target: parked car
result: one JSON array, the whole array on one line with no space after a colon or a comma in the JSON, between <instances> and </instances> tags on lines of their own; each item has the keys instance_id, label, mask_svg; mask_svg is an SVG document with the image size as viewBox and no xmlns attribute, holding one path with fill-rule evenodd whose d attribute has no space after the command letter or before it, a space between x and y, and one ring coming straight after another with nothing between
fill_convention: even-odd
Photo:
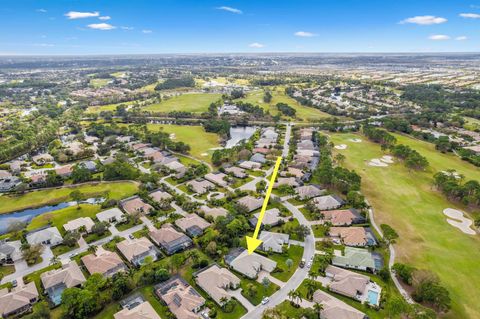
<instances>
[{"instance_id":1,"label":"parked car","mask_svg":"<svg viewBox=\"0 0 480 319\"><path fill-rule=\"evenodd\" d=\"M130 233L129 238L132 240L136 238L131 234Z\"/></svg>"},{"instance_id":2,"label":"parked car","mask_svg":"<svg viewBox=\"0 0 480 319\"><path fill-rule=\"evenodd\" d=\"M12 287L17 287L18 283L17 280L14 280L10 283L12 283Z\"/></svg>"},{"instance_id":3,"label":"parked car","mask_svg":"<svg viewBox=\"0 0 480 319\"><path fill-rule=\"evenodd\" d=\"M268 303L269 302L269 298L268 297L264 297L261 302L262 305L264 305Z\"/></svg>"},{"instance_id":4,"label":"parked car","mask_svg":"<svg viewBox=\"0 0 480 319\"><path fill-rule=\"evenodd\" d=\"M305 259L302 259L299 265L300 268L304 268L306 260L305 262Z\"/></svg>"}]
</instances>

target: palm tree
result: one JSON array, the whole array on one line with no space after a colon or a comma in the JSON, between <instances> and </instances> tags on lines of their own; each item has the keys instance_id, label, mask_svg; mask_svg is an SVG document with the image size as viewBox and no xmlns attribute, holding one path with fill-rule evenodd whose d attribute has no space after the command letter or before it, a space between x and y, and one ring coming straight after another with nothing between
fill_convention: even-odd
<instances>
[{"instance_id":1,"label":"palm tree","mask_svg":"<svg viewBox=\"0 0 480 319\"><path fill-rule=\"evenodd\" d=\"M318 319L321 319L321 313L324 309L324 308L323 304L316 302L315 303L313 306L313 310L314 309L318 316Z\"/></svg>"},{"instance_id":2,"label":"palm tree","mask_svg":"<svg viewBox=\"0 0 480 319\"><path fill-rule=\"evenodd\" d=\"M99 248L95 245L89 245L88 250L90 252L94 254L95 254L98 249Z\"/></svg>"},{"instance_id":3,"label":"palm tree","mask_svg":"<svg viewBox=\"0 0 480 319\"><path fill-rule=\"evenodd\" d=\"M50 261L50 265L51 265L55 264L59 262L59 258L56 256L52 256L54 257L51 257Z\"/></svg>"},{"instance_id":4,"label":"palm tree","mask_svg":"<svg viewBox=\"0 0 480 319\"><path fill-rule=\"evenodd\" d=\"M228 298L224 296L224 298L223 296L220 300L220 302L222 309L224 309L228 301Z\"/></svg>"},{"instance_id":5,"label":"palm tree","mask_svg":"<svg viewBox=\"0 0 480 319\"><path fill-rule=\"evenodd\" d=\"M308 280L305 284L305 285L307 289L307 298L310 299L313 295L316 289L316 284L312 280Z\"/></svg>"},{"instance_id":6,"label":"palm tree","mask_svg":"<svg viewBox=\"0 0 480 319\"><path fill-rule=\"evenodd\" d=\"M318 277L318 273L316 271L312 270L310 270L308 274L309 278L313 280L314 280Z\"/></svg>"},{"instance_id":7,"label":"palm tree","mask_svg":"<svg viewBox=\"0 0 480 319\"><path fill-rule=\"evenodd\" d=\"M292 300L291 301L292 303L295 297L296 297L295 292L294 290L290 290L288 293L288 298Z\"/></svg>"}]
</instances>

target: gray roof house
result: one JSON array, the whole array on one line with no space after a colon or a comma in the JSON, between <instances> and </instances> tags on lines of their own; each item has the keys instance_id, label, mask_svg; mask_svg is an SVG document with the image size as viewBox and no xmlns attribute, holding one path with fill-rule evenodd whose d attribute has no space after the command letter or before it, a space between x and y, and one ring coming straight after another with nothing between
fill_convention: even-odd
<instances>
[{"instance_id":1,"label":"gray roof house","mask_svg":"<svg viewBox=\"0 0 480 319\"><path fill-rule=\"evenodd\" d=\"M20 179L21 178L19 178L15 176L5 176L7 177L0 178L0 192L6 192L14 190L17 187L22 183Z\"/></svg>"},{"instance_id":2,"label":"gray roof house","mask_svg":"<svg viewBox=\"0 0 480 319\"><path fill-rule=\"evenodd\" d=\"M285 245L289 245L289 235L287 234L271 232L266 231L262 231L259 236L259 239L262 240L260 247L263 251L281 253L283 252L283 246Z\"/></svg>"},{"instance_id":3,"label":"gray roof house","mask_svg":"<svg viewBox=\"0 0 480 319\"><path fill-rule=\"evenodd\" d=\"M118 208L115 207L101 212L97 214L96 215L97 219L102 222L114 223L123 221L125 217L124 218L124 213Z\"/></svg>"},{"instance_id":4,"label":"gray roof house","mask_svg":"<svg viewBox=\"0 0 480 319\"><path fill-rule=\"evenodd\" d=\"M265 155L264 155L260 153L255 153L250 159L250 161L260 163L262 164L266 162L266 160Z\"/></svg>"},{"instance_id":5,"label":"gray roof house","mask_svg":"<svg viewBox=\"0 0 480 319\"><path fill-rule=\"evenodd\" d=\"M297 194L298 197L302 200L308 199L322 195L323 191L319 186L315 185L305 185L303 186L297 187L295 190Z\"/></svg>"},{"instance_id":6,"label":"gray roof house","mask_svg":"<svg viewBox=\"0 0 480 319\"><path fill-rule=\"evenodd\" d=\"M267 225L271 227L277 226L278 225L286 221L286 218L282 217L279 209L277 208L271 208L273 209L266 210L262 221L262 225ZM260 213L260 212L255 214L254 215L249 221L253 228L257 224Z\"/></svg>"},{"instance_id":7,"label":"gray roof house","mask_svg":"<svg viewBox=\"0 0 480 319\"><path fill-rule=\"evenodd\" d=\"M81 270L75 261L72 261L67 264L63 265L62 268L58 269L51 270L47 272L42 273L40 276L41 281L44 288L49 297L50 301L55 305L59 305L61 303L61 299L63 291L67 288L77 287L84 283L86 280Z\"/></svg>"},{"instance_id":8,"label":"gray roof house","mask_svg":"<svg viewBox=\"0 0 480 319\"><path fill-rule=\"evenodd\" d=\"M36 230L27 234L26 239L28 243L32 245L39 244L54 246L61 244L63 242L63 238L60 233L56 227L49 227L42 229Z\"/></svg>"},{"instance_id":9,"label":"gray roof house","mask_svg":"<svg viewBox=\"0 0 480 319\"><path fill-rule=\"evenodd\" d=\"M263 199L261 198L256 198L252 196L248 195L237 200L237 203L244 206L248 209L248 212L251 212L263 206Z\"/></svg>"},{"instance_id":10,"label":"gray roof house","mask_svg":"<svg viewBox=\"0 0 480 319\"><path fill-rule=\"evenodd\" d=\"M5 240L1 240L3 241L0 241L0 265L7 263L12 263L13 261L13 256L16 252L16 248L12 245L8 244Z\"/></svg>"},{"instance_id":11,"label":"gray roof house","mask_svg":"<svg viewBox=\"0 0 480 319\"><path fill-rule=\"evenodd\" d=\"M340 207L345 204L345 201L339 197L335 195L324 195L326 196L321 196L313 198L312 201L315 206L320 210L329 210L336 209Z\"/></svg>"},{"instance_id":12,"label":"gray roof house","mask_svg":"<svg viewBox=\"0 0 480 319\"><path fill-rule=\"evenodd\" d=\"M237 248L232 250L231 250L227 256L225 256L225 262L233 269L239 272L249 278L253 279L257 278L260 271L265 271L269 273L273 271L276 267L277 263L269 258L265 257L254 252L249 255L247 250L243 248Z\"/></svg>"},{"instance_id":13,"label":"gray roof house","mask_svg":"<svg viewBox=\"0 0 480 319\"><path fill-rule=\"evenodd\" d=\"M156 229L149 232L149 235L153 242L162 248L169 256L175 253L186 249L190 247L193 243L191 239L186 235L178 231L170 224L164 224L160 229Z\"/></svg>"}]
</instances>

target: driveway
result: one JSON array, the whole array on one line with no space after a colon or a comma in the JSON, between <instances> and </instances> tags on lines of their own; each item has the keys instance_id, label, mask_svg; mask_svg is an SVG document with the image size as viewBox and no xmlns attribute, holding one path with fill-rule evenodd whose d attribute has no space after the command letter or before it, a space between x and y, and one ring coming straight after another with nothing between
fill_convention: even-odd
<instances>
[{"instance_id":1,"label":"driveway","mask_svg":"<svg viewBox=\"0 0 480 319\"><path fill-rule=\"evenodd\" d=\"M14 263L16 271L13 273L2 278L0 283L3 284L11 281L20 277L22 278L27 275L31 273L42 269L49 266L51 263L51 261L54 256L49 246L44 246L44 250L41 256L42 258L42 262L38 264L34 265L30 267L26 264L26 262L22 260Z\"/></svg>"},{"instance_id":2,"label":"driveway","mask_svg":"<svg viewBox=\"0 0 480 319\"><path fill-rule=\"evenodd\" d=\"M247 299L241 294L242 290L241 288L234 290L230 290L228 291L229 295L233 297L239 301L247 310L249 312L254 310L255 308L255 306Z\"/></svg>"}]
</instances>

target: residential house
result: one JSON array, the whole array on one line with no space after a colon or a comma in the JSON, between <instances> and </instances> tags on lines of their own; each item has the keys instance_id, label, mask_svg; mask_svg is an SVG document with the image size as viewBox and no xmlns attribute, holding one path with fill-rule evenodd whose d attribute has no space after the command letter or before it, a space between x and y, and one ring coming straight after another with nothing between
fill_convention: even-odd
<instances>
[{"instance_id":1,"label":"residential house","mask_svg":"<svg viewBox=\"0 0 480 319\"><path fill-rule=\"evenodd\" d=\"M238 248L231 250L227 256L225 256L225 261L228 266L242 274L251 279L256 279L259 273L263 271L270 273L276 268L277 263L269 258L265 257L254 252L249 255L247 250L243 248Z\"/></svg>"},{"instance_id":2,"label":"residential house","mask_svg":"<svg viewBox=\"0 0 480 319\"><path fill-rule=\"evenodd\" d=\"M55 169L56 174L64 178L66 178L70 177L73 172L73 165L64 165L66 166L62 166Z\"/></svg>"},{"instance_id":3,"label":"residential house","mask_svg":"<svg viewBox=\"0 0 480 319\"><path fill-rule=\"evenodd\" d=\"M262 225L267 225L271 227L273 227L283 223L287 220L283 216L282 218L280 210L277 208L271 208L273 209L266 210L262 221ZM253 216L249 221L253 228L254 227L255 227L258 221L259 216L260 212L253 215Z\"/></svg>"},{"instance_id":4,"label":"residential house","mask_svg":"<svg viewBox=\"0 0 480 319\"><path fill-rule=\"evenodd\" d=\"M30 311L34 303L38 301L39 294L34 281L24 285L18 286L9 291L7 287L0 290L0 317L5 318L12 316L18 316L26 312Z\"/></svg>"},{"instance_id":5,"label":"residential house","mask_svg":"<svg viewBox=\"0 0 480 319\"><path fill-rule=\"evenodd\" d=\"M188 186L192 189L192 191L198 194L203 194L215 188L215 185L209 181L202 179L196 179L188 182L185 184Z\"/></svg>"},{"instance_id":6,"label":"residential house","mask_svg":"<svg viewBox=\"0 0 480 319\"><path fill-rule=\"evenodd\" d=\"M161 202L163 200L169 200L173 198L170 194L164 191L159 190L155 190L157 191L154 191L149 194L152 199L157 202Z\"/></svg>"},{"instance_id":7,"label":"residential house","mask_svg":"<svg viewBox=\"0 0 480 319\"><path fill-rule=\"evenodd\" d=\"M304 200L319 196L323 194L325 192L319 186L315 185L305 185L303 186L297 187L295 190L298 197L302 200Z\"/></svg>"},{"instance_id":8,"label":"residential house","mask_svg":"<svg viewBox=\"0 0 480 319\"><path fill-rule=\"evenodd\" d=\"M32 157L32 160L36 165L41 166L54 160L53 156L47 153L43 153L45 154L39 154Z\"/></svg>"},{"instance_id":9,"label":"residential house","mask_svg":"<svg viewBox=\"0 0 480 319\"><path fill-rule=\"evenodd\" d=\"M321 290L317 290L313 295L313 302L321 304L323 306L323 310L321 312L321 319L337 319L341 318L356 319L367 319L368 317L363 313L342 301L336 298Z\"/></svg>"},{"instance_id":10,"label":"residential house","mask_svg":"<svg viewBox=\"0 0 480 319\"><path fill-rule=\"evenodd\" d=\"M101 222L115 223L122 222L125 220L124 214L120 209L115 207L101 212L97 214L96 213L96 218Z\"/></svg>"},{"instance_id":11,"label":"residential house","mask_svg":"<svg viewBox=\"0 0 480 319\"><path fill-rule=\"evenodd\" d=\"M226 217L229 211L222 207L214 207L212 208L206 205L202 205L200 208L200 211L204 213L207 216L211 216L215 219L220 216Z\"/></svg>"},{"instance_id":12,"label":"residential house","mask_svg":"<svg viewBox=\"0 0 480 319\"><path fill-rule=\"evenodd\" d=\"M135 304L130 307L125 307L120 311L114 314L114 319L161 319L161 318L152 306L148 301L144 301L139 304Z\"/></svg>"},{"instance_id":13,"label":"residential house","mask_svg":"<svg viewBox=\"0 0 480 319\"><path fill-rule=\"evenodd\" d=\"M26 237L27 242L31 245L40 244L54 246L61 244L64 241L60 233L56 227L42 228L44 229L35 230L27 234Z\"/></svg>"},{"instance_id":14,"label":"residential house","mask_svg":"<svg viewBox=\"0 0 480 319\"><path fill-rule=\"evenodd\" d=\"M226 187L228 184L229 183L225 180L228 176L226 174L219 172L215 173L209 173L204 176L205 179L217 185L222 187Z\"/></svg>"},{"instance_id":15,"label":"residential house","mask_svg":"<svg viewBox=\"0 0 480 319\"><path fill-rule=\"evenodd\" d=\"M154 290L156 294L167 306L171 312L175 315L177 319L196 319L200 317L198 313L204 305L206 301L199 293L182 278L178 276L175 276L166 281L155 286Z\"/></svg>"},{"instance_id":16,"label":"residential house","mask_svg":"<svg viewBox=\"0 0 480 319\"><path fill-rule=\"evenodd\" d=\"M293 167L288 167L286 173L289 175L291 175L297 178L302 178L304 176L304 172L300 169Z\"/></svg>"},{"instance_id":17,"label":"residential house","mask_svg":"<svg viewBox=\"0 0 480 319\"><path fill-rule=\"evenodd\" d=\"M259 238L262 242L260 247L263 251L270 252L282 253L284 245L289 245L289 235L287 234L272 232L266 231L262 231L259 236Z\"/></svg>"},{"instance_id":18,"label":"residential house","mask_svg":"<svg viewBox=\"0 0 480 319\"><path fill-rule=\"evenodd\" d=\"M144 262L145 258L151 257L152 261L157 261L159 252L152 242L151 242L145 237L140 237L142 238L128 239L120 242L116 245L119 250L126 259L132 264L136 266L141 266Z\"/></svg>"},{"instance_id":19,"label":"residential house","mask_svg":"<svg viewBox=\"0 0 480 319\"><path fill-rule=\"evenodd\" d=\"M237 204L238 204L242 205L246 207L248 212L251 212L262 207L263 203L263 199L261 198L256 198L252 196L248 195L246 196L241 198L237 200Z\"/></svg>"},{"instance_id":20,"label":"residential house","mask_svg":"<svg viewBox=\"0 0 480 319\"><path fill-rule=\"evenodd\" d=\"M53 305L58 305L61 303L61 299L63 291L68 288L77 287L84 283L86 280L81 270L75 261L71 261L67 264L64 264L61 269L56 269L45 272L40 275L40 277L43 286L49 298Z\"/></svg>"},{"instance_id":21,"label":"residential house","mask_svg":"<svg viewBox=\"0 0 480 319\"><path fill-rule=\"evenodd\" d=\"M15 176L10 175L9 173L3 177L0 176L0 192L6 192L15 190L18 186L20 186L22 182L20 178ZM2 171L2 172L6 172L7 171Z\"/></svg>"},{"instance_id":22,"label":"residential house","mask_svg":"<svg viewBox=\"0 0 480 319\"><path fill-rule=\"evenodd\" d=\"M329 223L334 226L349 226L353 224L358 224L363 223L367 220L355 209L351 208L344 210L338 210L322 211L323 219L324 221Z\"/></svg>"},{"instance_id":23,"label":"residential house","mask_svg":"<svg viewBox=\"0 0 480 319\"><path fill-rule=\"evenodd\" d=\"M140 197L136 196L134 196L121 201L120 204L122 209L128 213L130 214L139 213L149 214L154 208L150 205L149 204L144 202Z\"/></svg>"},{"instance_id":24,"label":"residential house","mask_svg":"<svg viewBox=\"0 0 480 319\"><path fill-rule=\"evenodd\" d=\"M259 153L265 155L269 154L271 151L270 149L266 148L254 148L252 151L252 153Z\"/></svg>"},{"instance_id":25,"label":"residential house","mask_svg":"<svg viewBox=\"0 0 480 319\"><path fill-rule=\"evenodd\" d=\"M279 186L286 185L294 187L300 186L295 177L278 177L277 180L278 181L274 183L274 188L278 188Z\"/></svg>"},{"instance_id":26,"label":"residential house","mask_svg":"<svg viewBox=\"0 0 480 319\"><path fill-rule=\"evenodd\" d=\"M241 161L243 162L239 162L238 166L245 169L249 169L252 170L259 169L261 168L261 164L256 162L248 161Z\"/></svg>"},{"instance_id":27,"label":"residential house","mask_svg":"<svg viewBox=\"0 0 480 319\"><path fill-rule=\"evenodd\" d=\"M343 255L335 255L332 259L332 265L338 266L343 268L347 268L360 270L375 273L383 267L383 260L380 254L370 252L366 249L350 247L346 246Z\"/></svg>"},{"instance_id":28,"label":"residential house","mask_svg":"<svg viewBox=\"0 0 480 319\"><path fill-rule=\"evenodd\" d=\"M331 237L334 243L339 244L343 244L347 246L363 247L368 246L372 246L376 245L376 241L372 231L365 227L330 227L328 231L329 236Z\"/></svg>"},{"instance_id":29,"label":"residential house","mask_svg":"<svg viewBox=\"0 0 480 319\"><path fill-rule=\"evenodd\" d=\"M214 264L202 270L195 274L195 280L199 287L201 287L215 302L221 306L227 301L230 300L231 296L228 291L232 289L237 289L240 285L240 279L232 273L226 268L222 268L215 264Z\"/></svg>"},{"instance_id":30,"label":"residential house","mask_svg":"<svg viewBox=\"0 0 480 319\"><path fill-rule=\"evenodd\" d=\"M63 225L63 228L67 231L80 231L80 229L84 227L87 233L91 233L90 232L95 223L93 221L90 217L81 217L70 221Z\"/></svg>"},{"instance_id":31,"label":"residential house","mask_svg":"<svg viewBox=\"0 0 480 319\"><path fill-rule=\"evenodd\" d=\"M267 159L266 161L265 155L264 155L260 153L255 153L255 154L251 156L250 161L262 164L266 163Z\"/></svg>"},{"instance_id":32,"label":"residential house","mask_svg":"<svg viewBox=\"0 0 480 319\"><path fill-rule=\"evenodd\" d=\"M163 165L176 173L175 178L180 179L178 178L182 178L185 174L187 170L187 167L186 167L177 160L175 161L171 161Z\"/></svg>"},{"instance_id":33,"label":"residential house","mask_svg":"<svg viewBox=\"0 0 480 319\"><path fill-rule=\"evenodd\" d=\"M239 167L235 166L231 166L231 167L224 168L226 172L232 174L234 177L243 179L244 178L248 177L248 174L246 174L245 170Z\"/></svg>"},{"instance_id":34,"label":"residential house","mask_svg":"<svg viewBox=\"0 0 480 319\"><path fill-rule=\"evenodd\" d=\"M163 225L160 229L156 229L149 232L149 235L153 242L162 248L169 256L175 253L186 249L190 247L193 243L189 237L182 233L176 230L172 225L167 223Z\"/></svg>"},{"instance_id":35,"label":"residential house","mask_svg":"<svg viewBox=\"0 0 480 319\"><path fill-rule=\"evenodd\" d=\"M367 287L370 282L370 278L368 276L337 267L329 265L325 271L326 277L332 281L328 285L328 289L333 292L346 296L353 299L360 300L364 299L363 296L367 293Z\"/></svg>"},{"instance_id":36,"label":"residential house","mask_svg":"<svg viewBox=\"0 0 480 319\"><path fill-rule=\"evenodd\" d=\"M322 196L316 197L312 199L312 203L316 206L317 209L322 210L329 210L336 209L340 207L345 204L344 200L335 195L324 195L326 196Z\"/></svg>"},{"instance_id":37,"label":"residential house","mask_svg":"<svg viewBox=\"0 0 480 319\"><path fill-rule=\"evenodd\" d=\"M117 253L109 251L99 247L95 253L84 256L81 259L86 268L90 274L99 273L104 277L110 277L117 273L121 271L127 271L127 267Z\"/></svg>"},{"instance_id":38,"label":"residential house","mask_svg":"<svg viewBox=\"0 0 480 319\"><path fill-rule=\"evenodd\" d=\"M17 249L12 245L8 243L4 240L0 240L0 265L13 263L14 259L14 255L17 253Z\"/></svg>"},{"instance_id":39,"label":"residential house","mask_svg":"<svg viewBox=\"0 0 480 319\"><path fill-rule=\"evenodd\" d=\"M186 233L192 237L196 237L202 235L204 230L209 227L211 224L196 214L195 213L191 213L175 221L175 225L179 227L182 231Z\"/></svg>"}]
</instances>

